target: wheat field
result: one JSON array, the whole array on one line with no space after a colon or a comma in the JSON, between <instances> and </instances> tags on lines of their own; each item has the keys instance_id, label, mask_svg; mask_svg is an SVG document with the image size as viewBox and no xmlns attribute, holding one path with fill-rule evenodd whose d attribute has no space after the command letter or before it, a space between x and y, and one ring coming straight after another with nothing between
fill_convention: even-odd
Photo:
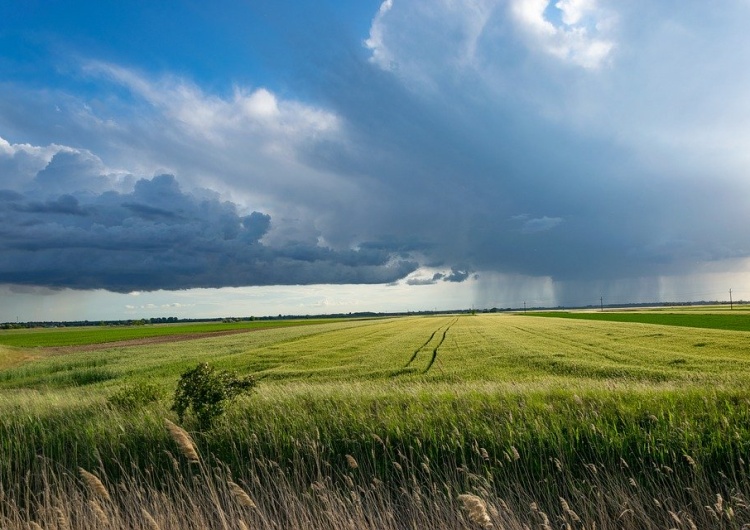
<instances>
[{"instance_id":1,"label":"wheat field","mask_svg":"<svg viewBox=\"0 0 750 530\"><path fill-rule=\"evenodd\" d=\"M551 319L517 315L460 315L337 322L138 347L103 345L101 350L63 353L45 348L3 348L0 353L0 528L196 528L447 528L738 528L750 524L748 466L750 443L750 355L747 332L635 323ZM180 426L169 406L179 374L201 361L242 374L254 374L259 383L255 392L236 401L212 429L202 433L190 417ZM111 397L143 384L156 388L156 398L124 410Z\"/></svg>"}]
</instances>

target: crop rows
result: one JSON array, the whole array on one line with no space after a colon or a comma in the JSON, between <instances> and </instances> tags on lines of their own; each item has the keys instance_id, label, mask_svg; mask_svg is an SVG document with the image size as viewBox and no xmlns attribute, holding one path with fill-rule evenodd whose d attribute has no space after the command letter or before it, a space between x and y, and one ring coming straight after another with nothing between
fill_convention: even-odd
<instances>
[{"instance_id":1,"label":"crop rows","mask_svg":"<svg viewBox=\"0 0 750 530\"><path fill-rule=\"evenodd\" d=\"M256 528L475 528L490 525L508 528L582 527L613 528L739 528L750 523L750 457L750 358L746 332L633 323L537 318L508 315L468 315L337 322L166 344L55 355L8 347L0 355L14 360L0 374L0 491L8 502L0 506L0 528L27 528L35 521L48 528L87 528L81 524L95 516L90 500L98 501L113 527L149 528L142 509L162 528L241 528L239 521ZM169 407L178 375L202 362L258 378L257 392L238 400L210 432L199 432L192 417L183 426L190 432L205 464L184 463L164 426L165 418L177 421ZM132 411L114 408L107 398L123 388L141 381L158 387L162 397ZM96 498L79 467L101 478L113 500ZM477 497L485 504L487 519L471 519L471 498ZM252 498L257 508L239 505L231 481Z\"/></svg>"}]
</instances>

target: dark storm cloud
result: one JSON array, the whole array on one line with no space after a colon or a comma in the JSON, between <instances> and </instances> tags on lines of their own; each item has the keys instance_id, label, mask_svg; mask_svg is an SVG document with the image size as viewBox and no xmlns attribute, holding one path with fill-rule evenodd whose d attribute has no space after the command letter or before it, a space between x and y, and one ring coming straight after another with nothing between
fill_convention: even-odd
<instances>
[{"instance_id":1,"label":"dark storm cloud","mask_svg":"<svg viewBox=\"0 0 750 530\"><path fill-rule=\"evenodd\" d=\"M19 204L14 208L20 212L44 214L57 214L83 216L88 215L88 211L80 207L78 200L74 197L70 195L63 195L55 199L46 201L44 203L36 202L30 202L23 204ZM13 200L19 201L23 199L23 195L17 194L17 198Z\"/></svg>"},{"instance_id":2,"label":"dark storm cloud","mask_svg":"<svg viewBox=\"0 0 750 530\"><path fill-rule=\"evenodd\" d=\"M413 262L396 258L388 251L371 249L338 251L299 242L273 248L260 241L272 225L271 217L258 211L241 217L235 204L181 192L175 177L162 175L150 180L139 180L132 193L109 192L99 195L87 195L79 199L67 194L44 202L31 200L15 192L3 193L12 201L0 202L0 217L4 221L0 234L0 283L43 286L52 288L103 289L121 292L144 290L283 284L342 283L386 283L404 277L416 268Z\"/></svg>"},{"instance_id":3,"label":"dark storm cloud","mask_svg":"<svg viewBox=\"0 0 750 530\"><path fill-rule=\"evenodd\" d=\"M110 63L85 64L87 82L109 96L107 105L88 107L85 99L52 91L27 94L9 84L0 103L0 126L48 148L0 143L0 186L14 191L0 193L3 280L119 289L284 283L391 282L412 272L417 263L427 269L408 277L410 286L466 280L486 271L508 278L540 278L559 285L562 298L621 279L687 274L706 263L750 256L747 165L750 70L737 67L750 61L746 27L749 6L735 1L715 11L693 1L684 9L657 2L485 0L468 4L404 0L383 4L365 43L334 25L299 19L292 32L282 16L269 31L295 39L284 51L285 94L300 94L306 103L274 94L270 89L236 87L231 95L206 93L189 79L155 78ZM142 175L166 167L191 189L205 187L237 198L249 216L238 206L182 192L174 178L163 176L126 185L97 159ZM86 146L90 151L62 148L58 144Z\"/></svg>"},{"instance_id":4,"label":"dark storm cloud","mask_svg":"<svg viewBox=\"0 0 750 530\"><path fill-rule=\"evenodd\" d=\"M127 203L122 203L123 207L129 210L138 216L143 218L154 219L161 217L168 218L173 218L177 216L174 212L159 208L143 204L133 203Z\"/></svg>"},{"instance_id":5,"label":"dark storm cloud","mask_svg":"<svg viewBox=\"0 0 750 530\"><path fill-rule=\"evenodd\" d=\"M470 273L465 270L460 270L452 267L450 274L444 277L444 281L459 283L464 281L469 278Z\"/></svg>"},{"instance_id":6,"label":"dark storm cloud","mask_svg":"<svg viewBox=\"0 0 750 530\"><path fill-rule=\"evenodd\" d=\"M453 283L460 283L466 280L470 277L470 272L453 268L448 274L440 273L435 273L430 277L411 277L406 280L406 284L412 286L419 286L434 285L441 281Z\"/></svg>"},{"instance_id":7,"label":"dark storm cloud","mask_svg":"<svg viewBox=\"0 0 750 530\"><path fill-rule=\"evenodd\" d=\"M750 86L747 74L735 67L747 60L747 48L738 48L721 33L743 34L739 24L726 14L713 16L706 27L689 14L645 3L623 6L605 2L586 4L597 8L581 20L594 20L584 31L542 18L514 19L515 10L533 13L535 2L515 0L508 3L481 2L469 7L427 6L422 2L396 2L374 21L369 50L341 47L338 35L316 35L309 43L310 84L328 107L345 117L349 142L343 146L310 145L306 154L310 163L359 178L372 177L384 199L370 209L381 233L411 233L422 242L423 263L455 268L449 279L464 279L468 270L518 274L575 282L579 289L589 279L596 290L600 281L688 273L698 264L750 256L749 210L743 206L748 191L738 137L747 139L738 116L748 116L741 88ZM332 228L342 240L367 227L348 222ZM717 90L739 111L733 118L721 104ZM654 17L644 27L640 6ZM411 285L434 283L428 278L411 278ZM734 5L735 13L747 13L747 6ZM720 77L709 79L704 72L712 71Z\"/></svg>"},{"instance_id":8,"label":"dark storm cloud","mask_svg":"<svg viewBox=\"0 0 750 530\"><path fill-rule=\"evenodd\" d=\"M17 192L10 190L0 190L0 201L20 201L24 199L23 195Z\"/></svg>"}]
</instances>

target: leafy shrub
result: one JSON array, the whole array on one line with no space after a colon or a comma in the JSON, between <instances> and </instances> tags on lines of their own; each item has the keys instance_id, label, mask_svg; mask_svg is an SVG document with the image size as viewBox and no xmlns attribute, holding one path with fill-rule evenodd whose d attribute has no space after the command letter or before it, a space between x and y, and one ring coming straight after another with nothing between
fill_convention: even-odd
<instances>
[{"instance_id":1,"label":"leafy shrub","mask_svg":"<svg viewBox=\"0 0 750 530\"><path fill-rule=\"evenodd\" d=\"M176 411L182 423L187 409L192 409L192 412L202 429L209 429L217 418L225 412L227 403L239 395L250 391L257 384L251 375L240 379L235 373L226 371L216 372L214 368L206 363L200 363L193 369L182 374L175 392L172 410Z\"/></svg>"},{"instance_id":2,"label":"leafy shrub","mask_svg":"<svg viewBox=\"0 0 750 530\"><path fill-rule=\"evenodd\" d=\"M162 395L161 391L158 386L152 383L144 382L141 381L136 383L127 385L123 387L107 399L108 403L115 408L126 411L132 411L142 407L150 403L158 401Z\"/></svg>"}]
</instances>

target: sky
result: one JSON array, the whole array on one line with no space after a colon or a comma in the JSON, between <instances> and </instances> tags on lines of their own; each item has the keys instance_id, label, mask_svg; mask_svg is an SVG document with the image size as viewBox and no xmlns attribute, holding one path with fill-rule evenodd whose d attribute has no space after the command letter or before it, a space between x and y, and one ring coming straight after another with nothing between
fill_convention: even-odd
<instances>
[{"instance_id":1,"label":"sky","mask_svg":"<svg viewBox=\"0 0 750 530\"><path fill-rule=\"evenodd\" d=\"M529 0L197 1L30 0L0 3L0 321L205 317L567 305L713 300L750 299L750 68L749 1L727 0L718 9L697 1Z\"/></svg>"}]
</instances>

